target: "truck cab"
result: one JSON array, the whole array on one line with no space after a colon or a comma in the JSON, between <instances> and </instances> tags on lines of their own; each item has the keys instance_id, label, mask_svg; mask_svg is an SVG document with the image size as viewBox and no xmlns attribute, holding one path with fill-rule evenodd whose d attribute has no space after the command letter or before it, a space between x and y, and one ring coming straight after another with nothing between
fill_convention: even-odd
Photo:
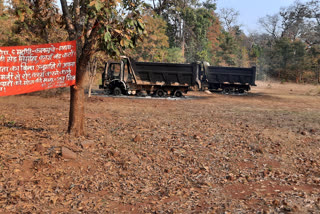
<instances>
[{"instance_id":1,"label":"truck cab","mask_svg":"<svg viewBox=\"0 0 320 214\"><path fill-rule=\"evenodd\" d=\"M112 94L116 95L127 94L129 87L128 83L132 82L132 77L131 73L129 69L130 63L128 59L126 58L122 58L121 61L109 61L105 64L105 68L103 73L102 74L102 85L99 86L100 89L104 89L104 93L107 94Z\"/></svg>"}]
</instances>

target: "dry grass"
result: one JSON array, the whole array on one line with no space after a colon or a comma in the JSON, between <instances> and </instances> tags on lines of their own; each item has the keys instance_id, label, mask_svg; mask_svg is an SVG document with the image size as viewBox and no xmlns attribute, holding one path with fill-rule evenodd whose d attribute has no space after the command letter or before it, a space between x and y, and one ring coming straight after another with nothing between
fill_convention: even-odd
<instances>
[{"instance_id":1,"label":"dry grass","mask_svg":"<svg viewBox=\"0 0 320 214\"><path fill-rule=\"evenodd\" d=\"M268 89L273 92L277 94L283 94L306 95L319 95L320 87L319 85L305 84L285 83L275 82L267 81L269 82L257 81L256 84L257 84L259 89Z\"/></svg>"},{"instance_id":2,"label":"dry grass","mask_svg":"<svg viewBox=\"0 0 320 214\"><path fill-rule=\"evenodd\" d=\"M162 99L134 99L94 96L86 102L86 119L87 135L83 138L73 138L65 134L67 128L69 100L68 94L63 94L56 97L30 96L20 96L4 97L0 99L0 146L0 212L11 213L27 212L36 213L75 213L79 212L96 213L250 213L264 212L283 213L293 212L298 213L319 212L320 200L320 152L319 148L320 136L320 96L307 95L308 91L318 90L316 86L258 82L249 94L244 96L236 96L195 92L190 93L195 99L168 100ZM61 147L67 147L77 154L77 160L66 160L61 153ZM88 147L83 146L88 141L94 144Z\"/></svg>"}]
</instances>

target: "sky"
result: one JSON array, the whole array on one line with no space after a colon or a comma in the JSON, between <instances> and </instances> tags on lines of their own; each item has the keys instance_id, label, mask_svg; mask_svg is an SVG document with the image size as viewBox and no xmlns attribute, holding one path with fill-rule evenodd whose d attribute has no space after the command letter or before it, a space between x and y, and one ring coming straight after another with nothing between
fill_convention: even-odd
<instances>
[{"instance_id":1,"label":"sky","mask_svg":"<svg viewBox=\"0 0 320 214\"><path fill-rule=\"evenodd\" d=\"M238 20L238 24L241 24L242 28L241 28L246 34L251 33L264 31L259 26L257 22L259 18L264 17L267 15L273 15L279 12L281 7L287 7L294 4L295 0L217 0L217 9L218 13L221 8L233 8L240 13ZM305 2L307 1L300 0L300 2Z\"/></svg>"}]
</instances>

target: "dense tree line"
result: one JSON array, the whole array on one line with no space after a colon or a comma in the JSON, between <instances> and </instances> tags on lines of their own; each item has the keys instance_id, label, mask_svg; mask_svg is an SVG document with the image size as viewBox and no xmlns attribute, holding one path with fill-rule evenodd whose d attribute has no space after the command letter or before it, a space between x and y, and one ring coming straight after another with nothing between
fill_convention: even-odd
<instances>
[{"instance_id":1,"label":"dense tree line","mask_svg":"<svg viewBox=\"0 0 320 214\"><path fill-rule=\"evenodd\" d=\"M258 21L261 27L259 33L245 35L237 21L239 14L235 9L224 8L217 12L215 2L181 1L159 0L149 6L147 24L150 23L149 37L147 43L138 44L140 50L131 54L140 60L149 61L178 62L207 61L212 65L245 67L256 66L258 79L266 79L270 78L282 81L309 82L319 82L320 50L320 0L311 0L306 3L297 2L286 8L281 8L279 13L263 17ZM140 49L145 49L148 55L142 55ZM156 30L156 23L163 23ZM154 57L154 53L157 53L163 57ZM155 38L154 43L149 38Z\"/></svg>"},{"instance_id":2,"label":"dense tree line","mask_svg":"<svg viewBox=\"0 0 320 214\"><path fill-rule=\"evenodd\" d=\"M113 19L121 13L126 14L131 10L135 10L140 6L140 21L135 23L145 23L145 33L141 30L140 34L146 33L143 41L133 40L127 31L123 31L124 26L119 26L125 19L118 18L117 24L110 24L104 30L103 38L107 46L102 48L106 52L105 57L115 56L123 54L128 55L142 61L167 62L182 62L207 61L212 65L246 67L257 66L258 79L274 78L282 81L319 82L320 46L320 0L311 0L306 3L297 2L286 8L281 8L279 13L263 17L258 21L263 32L245 35L237 21L239 14L235 9L224 8L217 11L215 1L209 0L205 1L191 0L156 0L144 2L143 1L114 1L114 4L127 5L126 9L115 11ZM54 0L12 0L5 4L0 1L0 19L1 29L0 42L2 46L34 44L63 41L68 39L67 24L63 18L63 14ZM86 2L91 6L100 10L104 5L100 0ZM127 20L124 25L135 25ZM118 32L111 29L121 28ZM101 20L107 18L100 15Z\"/></svg>"},{"instance_id":3,"label":"dense tree line","mask_svg":"<svg viewBox=\"0 0 320 214\"><path fill-rule=\"evenodd\" d=\"M295 2L293 5L287 8L282 8L279 13L261 18L259 21L260 25L265 29L265 34L251 35L255 45L259 48L259 55L257 63L260 72L259 75L260 78L272 77L282 81L311 82L315 82L319 83L320 49L320 0L312 0L306 3Z\"/></svg>"}]
</instances>

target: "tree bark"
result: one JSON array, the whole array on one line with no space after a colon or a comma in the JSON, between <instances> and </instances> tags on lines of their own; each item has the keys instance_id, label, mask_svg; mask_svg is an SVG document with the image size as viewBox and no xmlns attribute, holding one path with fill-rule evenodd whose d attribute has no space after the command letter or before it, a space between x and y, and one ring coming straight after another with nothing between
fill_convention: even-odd
<instances>
[{"instance_id":1,"label":"tree bark","mask_svg":"<svg viewBox=\"0 0 320 214\"><path fill-rule=\"evenodd\" d=\"M69 133L75 136L81 136L85 134L84 131L84 95L83 88L81 87L73 86L71 87L70 100L69 123L68 128L68 133Z\"/></svg>"},{"instance_id":2,"label":"tree bark","mask_svg":"<svg viewBox=\"0 0 320 214\"><path fill-rule=\"evenodd\" d=\"M96 41L92 38L87 40L83 49L82 48L82 53L77 64L76 77L76 85L71 87L70 96L70 106L69 119L68 132L75 136L83 136L85 133L84 129L85 111L85 98L84 89L87 70L87 65L90 59L94 52L94 48ZM97 32L94 30L94 34Z\"/></svg>"},{"instance_id":3,"label":"tree bark","mask_svg":"<svg viewBox=\"0 0 320 214\"><path fill-rule=\"evenodd\" d=\"M182 20L181 37L182 36L181 48L182 52L182 57L185 58L185 27L184 20Z\"/></svg>"},{"instance_id":4,"label":"tree bark","mask_svg":"<svg viewBox=\"0 0 320 214\"><path fill-rule=\"evenodd\" d=\"M85 80L86 66L83 60L80 59L80 61L77 67L76 84L76 85L71 87L70 94L70 105L69 118L68 133L69 133L75 136L82 136L85 134L84 129L84 120L85 116L84 109L85 101L84 86Z\"/></svg>"},{"instance_id":5,"label":"tree bark","mask_svg":"<svg viewBox=\"0 0 320 214\"><path fill-rule=\"evenodd\" d=\"M87 67L87 69L89 72L89 85L88 96L90 99L91 95L92 87L96 74L97 63L97 59L95 58L91 61L90 61Z\"/></svg>"}]
</instances>

